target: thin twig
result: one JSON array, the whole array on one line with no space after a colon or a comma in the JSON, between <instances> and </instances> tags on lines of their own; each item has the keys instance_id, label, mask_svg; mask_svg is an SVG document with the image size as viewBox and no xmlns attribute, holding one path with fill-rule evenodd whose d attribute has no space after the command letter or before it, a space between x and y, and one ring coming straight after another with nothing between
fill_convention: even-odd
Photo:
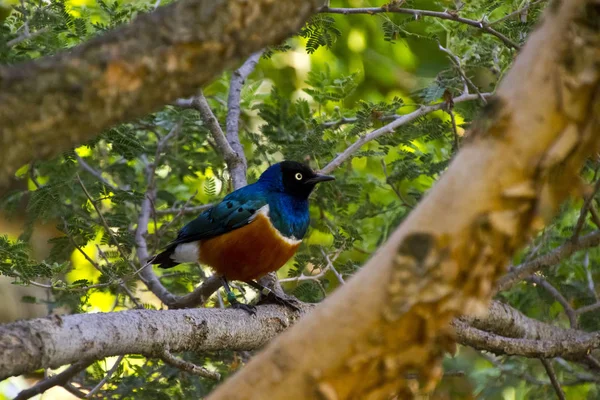
<instances>
[{"instance_id":1,"label":"thin twig","mask_svg":"<svg viewBox=\"0 0 600 400\"><path fill-rule=\"evenodd\" d=\"M586 271L586 275L587 287L591 295L595 298L597 302L600 300L597 293L596 292L595 283L592 275L592 271L590 267L590 260L589 251L586 251L584 258L583 265Z\"/></svg>"},{"instance_id":2,"label":"thin twig","mask_svg":"<svg viewBox=\"0 0 600 400\"><path fill-rule=\"evenodd\" d=\"M531 384L540 385L540 386L549 384L548 383L538 379L526 372L522 372L506 366L495 356L483 352L479 352L479 355L487 361L491 363L497 369L504 373L510 374L519 378Z\"/></svg>"},{"instance_id":3,"label":"thin twig","mask_svg":"<svg viewBox=\"0 0 600 400\"><path fill-rule=\"evenodd\" d=\"M333 259L328 257L325 253L323 249L321 249L322 253L326 256L327 265L323 268L317 274L313 275L304 275L303 273L297 277L280 279L279 281L280 283L289 282L295 282L306 281L310 280L315 282L320 283L320 279L333 267L333 262L338 258L341 253L341 250L339 250L334 254ZM345 282L336 270L334 273L340 282L340 283L344 284Z\"/></svg>"},{"instance_id":4,"label":"thin twig","mask_svg":"<svg viewBox=\"0 0 600 400\"><path fill-rule=\"evenodd\" d=\"M203 204L205 205L193 206L191 207L187 206L183 206L179 208L171 208L159 210L156 210L156 215L160 216L165 215L173 215L171 214L180 215L187 215L198 214L212 207L214 204Z\"/></svg>"},{"instance_id":5,"label":"thin twig","mask_svg":"<svg viewBox=\"0 0 600 400\"><path fill-rule=\"evenodd\" d=\"M66 384L71 378L91 365L93 361L83 360L75 363L62 372L39 382L31 388L21 391L13 400L24 400L40 394L55 386Z\"/></svg>"},{"instance_id":6,"label":"thin twig","mask_svg":"<svg viewBox=\"0 0 600 400\"><path fill-rule=\"evenodd\" d=\"M197 189L188 199L179 210L179 211L172 219L172 220L162 226L161 227L157 232L155 228L157 235L161 235L162 233L166 231L184 214L184 210L188 207L189 203L195 198L198 193ZM153 207L153 213L156 218L156 216L157 212Z\"/></svg>"},{"instance_id":7,"label":"thin twig","mask_svg":"<svg viewBox=\"0 0 600 400\"><path fill-rule=\"evenodd\" d=\"M155 172L160 160L160 157L168 142L172 137L176 136L181 128L182 123L178 122L165 137L159 140L157 146L153 163L146 165L146 171L147 189L143 200L141 204L141 208L137 223L137 227L135 233L135 242L137 247L136 252L141 267L135 271L151 292L153 292L164 304L171 305L178 299L165 288L149 266L152 264L148 253L147 242L145 236L148 231L148 226L152 209L152 203L156 197Z\"/></svg>"},{"instance_id":8,"label":"thin twig","mask_svg":"<svg viewBox=\"0 0 600 400\"><path fill-rule=\"evenodd\" d=\"M111 377L116 371L121 363L124 357L124 355L120 355L117 359L111 369L107 372L105 376L86 396L86 398L92 398L108 381Z\"/></svg>"},{"instance_id":9,"label":"thin twig","mask_svg":"<svg viewBox=\"0 0 600 400\"><path fill-rule=\"evenodd\" d=\"M456 153L459 149L459 138L455 117L454 112L453 112L451 107L448 107L447 112L449 115L451 119L451 123L453 134L453 149Z\"/></svg>"},{"instance_id":10,"label":"thin twig","mask_svg":"<svg viewBox=\"0 0 600 400\"><path fill-rule=\"evenodd\" d=\"M211 371L205 368L184 360L176 357L171 353L166 346L163 350L158 353L159 358L166 363L184 371L191 373L195 375L214 380L220 380L221 377L219 373L215 371Z\"/></svg>"},{"instance_id":11,"label":"thin twig","mask_svg":"<svg viewBox=\"0 0 600 400\"><path fill-rule=\"evenodd\" d=\"M413 208L406 200L398 188L395 187L391 181L387 171L387 166L384 159L381 159L382 169L388 185L396 195L400 201L403 206L409 209Z\"/></svg>"},{"instance_id":12,"label":"thin twig","mask_svg":"<svg viewBox=\"0 0 600 400\"><path fill-rule=\"evenodd\" d=\"M576 241L582 229L585 222L586 217L591 206L595 196L600 189L600 178L595 183L592 191L589 195L585 197L584 203L581 209L579 217L577 222L572 236L570 241Z\"/></svg>"},{"instance_id":13,"label":"thin twig","mask_svg":"<svg viewBox=\"0 0 600 400\"><path fill-rule=\"evenodd\" d=\"M32 39L36 37L49 31L49 27L44 27L30 34L29 30L28 30L19 36L7 42L6 45L9 48L13 47L27 40Z\"/></svg>"},{"instance_id":14,"label":"thin twig","mask_svg":"<svg viewBox=\"0 0 600 400\"><path fill-rule=\"evenodd\" d=\"M382 127L362 136L323 168L319 172L327 174L339 167L342 163L351 158L354 153L360 149L363 145L384 135L392 133L398 128L432 112L442 109L447 106L446 101L432 105L422 106L414 112L399 116L390 123ZM455 103L475 100L480 97L476 94L460 95L452 100ZM481 96L488 97L492 95L489 93L483 93Z\"/></svg>"},{"instance_id":15,"label":"thin twig","mask_svg":"<svg viewBox=\"0 0 600 400\"><path fill-rule=\"evenodd\" d=\"M544 358L540 358L541 363L542 363L551 382L556 392L557 396L560 400L566 400L565 394L556 376L554 369L552 365L548 360Z\"/></svg>"},{"instance_id":16,"label":"thin twig","mask_svg":"<svg viewBox=\"0 0 600 400\"><path fill-rule=\"evenodd\" d=\"M594 247L600 245L600 231L596 231L578 238L577 242L568 241L550 252L518 266L499 280L497 284L497 290L500 291L510 288L513 284L530 276L542 269L557 264L566 258L578 251Z\"/></svg>"},{"instance_id":17,"label":"thin twig","mask_svg":"<svg viewBox=\"0 0 600 400\"><path fill-rule=\"evenodd\" d=\"M470 86L484 104L487 104L487 100L485 98L481 93L478 88L467 76L462 66L461 60L453 52L442 46L438 41L438 48L442 51L447 54L452 63L456 68L463 81L464 86L463 90L463 94L469 94L469 86Z\"/></svg>"},{"instance_id":18,"label":"thin twig","mask_svg":"<svg viewBox=\"0 0 600 400\"><path fill-rule=\"evenodd\" d=\"M114 190L120 190L116 186L112 184L102 176L102 173L96 170L92 167L76 153L75 152L75 156L78 163L81 167L89 173L97 178L106 186Z\"/></svg>"},{"instance_id":19,"label":"thin twig","mask_svg":"<svg viewBox=\"0 0 600 400\"><path fill-rule=\"evenodd\" d=\"M585 313L594 311L600 309L600 302L598 302L585 306L583 306L575 310L576 313L580 315Z\"/></svg>"},{"instance_id":20,"label":"thin twig","mask_svg":"<svg viewBox=\"0 0 600 400\"><path fill-rule=\"evenodd\" d=\"M577 315L575 311L564 296L552 285L548 281L537 275L535 275L531 277L530 276L529 280L545 289L563 308L569 320L571 328L576 329L577 327Z\"/></svg>"},{"instance_id":21,"label":"thin twig","mask_svg":"<svg viewBox=\"0 0 600 400\"><path fill-rule=\"evenodd\" d=\"M110 228L110 227L99 208L87 189L85 185L78 174L76 174L77 180L84 193L90 202L97 213L107 233L110 237L119 252L125 261L129 259L122 247L121 247L120 243Z\"/></svg>"},{"instance_id":22,"label":"thin twig","mask_svg":"<svg viewBox=\"0 0 600 400\"><path fill-rule=\"evenodd\" d=\"M497 24L501 23L513 17L521 14L526 11L530 8L546 0L538 0L531 2L526 5L520 9L517 10L512 12L505 16L494 21L487 23L487 26L490 27Z\"/></svg>"},{"instance_id":23,"label":"thin twig","mask_svg":"<svg viewBox=\"0 0 600 400\"><path fill-rule=\"evenodd\" d=\"M333 264L333 261L329 256L324 250L325 249L321 248L321 252L322 254L325 258L327 262L328 267L334 274L338 280L341 285L345 284L345 281L342 276L336 269ZM339 256L339 252L337 255Z\"/></svg>"},{"instance_id":24,"label":"thin twig","mask_svg":"<svg viewBox=\"0 0 600 400\"><path fill-rule=\"evenodd\" d=\"M221 279L215 275L209 277L199 286L190 293L186 295L178 297L170 304L168 304L170 308L174 309L194 307L195 306L204 304L214 292L216 292L221 286Z\"/></svg>"},{"instance_id":25,"label":"thin twig","mask_svg":"<svg viewBox=\"0 0 600 400\"><path fill-rule=\"evenodd\" d=\"M85 393L75 386L69 382L66 382L68 383L62 385L63 388L76 397L81 399L85 399L86 397L86 393Z\"/></svg>"},{"instance_id":26,"label":"thin twig","mask_svg":"<svg viewBox=\"0 0 600 400\"><path fill-rule=\"evenodd\" d=\"M325 6L320 9L320 13L331 13L347 15L352 14L365 14L372 15L384 13L393 13L413 15L415 18L426 17L431 17L458 22L480 29L484 32L496 37L506 45L515 49L520 49L519 45L504 35L483 22L460 17L445 11L444 12L425 10L403 8L389 5L382 7L348 8L332 8Z\"/></svg>"}]
</instances>

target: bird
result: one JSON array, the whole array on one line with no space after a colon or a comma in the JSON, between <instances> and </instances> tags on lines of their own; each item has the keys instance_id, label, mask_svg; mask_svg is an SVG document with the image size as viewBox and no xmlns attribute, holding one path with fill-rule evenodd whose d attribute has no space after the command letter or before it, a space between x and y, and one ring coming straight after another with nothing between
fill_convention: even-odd
<instances>
[{"instance_id":1,"label":"bird","mask_svg":"<svg viewBox=\"0 0 600 400\"><path fill-rule=\"evenodd\" d=\"M201 213L198 217L186 224L179 232L175 240L168 244L164 250L151 259L151 264L158 264L160 268L171 268L181 263L196 262L209 266L219 277L232 307L243 309L251 314L255 313L255 307L240 303L232 292L228 282L236 280L244 282L259 290L263 295L275 295L269 290L255 281L268 273L278 270L296 253L308 229L310 220L308 198L318 183L335 180L333 176L317 173L305 164L294 161L282 161L267 168L255 183L243 187L227 195L222 201ZM279 302L292 306L289 302L275 296Z\"/></svg>"}]
</instances>

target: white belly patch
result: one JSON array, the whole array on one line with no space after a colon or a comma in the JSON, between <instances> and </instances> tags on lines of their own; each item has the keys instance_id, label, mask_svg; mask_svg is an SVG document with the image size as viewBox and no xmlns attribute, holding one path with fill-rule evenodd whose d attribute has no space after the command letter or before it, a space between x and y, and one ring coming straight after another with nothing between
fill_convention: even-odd
<instances>
[{"instance_id":1,"label":"white belly patch","mask_svg":"<svg viewBox=\"0 0 600 400\"><path fill-rule=\"evenodd\" d=\"M171 257L175 262L179 263L183 263L198 262L199 256L199 245L198 240L194 242L186 243L178 245L175 249Z\"/></svg>"}]
</instances>

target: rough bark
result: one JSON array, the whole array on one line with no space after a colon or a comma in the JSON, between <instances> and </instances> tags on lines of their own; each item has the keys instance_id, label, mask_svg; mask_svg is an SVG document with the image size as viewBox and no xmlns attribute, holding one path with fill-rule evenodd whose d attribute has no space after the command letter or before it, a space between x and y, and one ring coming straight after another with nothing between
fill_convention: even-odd
<instances>
[{"instance_id":1,"label":"rough bark","mask_svg":"<svg viewBox=\"0 0 600 400\"><path fill-rule=\"evenodd\" d=\"M141 353L154 357L163 357L166 349L170 351L253 350L263 346L296 321L305 313L313 309L313 305L297 303L302 306L299 314L286 308L273 305L259 306L256 318L247 316L244 312L230 309L205 309L156 311L138 310L102 314L85 314L29 320L0 326L0 379L41 368L51 368L84 360L91 361L105 357ZM455 321L458 342L500 354L510 354L526 356L538 356L549 350L554 355L581 361L582 349L593 350L600 347L600 336L572 329L563 329L529 318L510 306L493 301L486 318L464 318ZM53 381L42 384L36 390L45 387Z\"/></svg>"},{"instance_id":2,"label":"rough bark","mask_svg":"<svg viewBox=\"0 0 600 400\"><path fill-rule=\"evenodd\" d=\"M489 333L472 327L461 321L455 321L453 325L462 344L472 347L476 349L483 350L497 354L517 355L534 358L547 358L562 357L568 359L580 360L589 353L591 349L596 349L600 344L600 333L595 333L579 334L581 332L565 330L561 336L541 340L535 339L509 338ZM573 335L567 339L569 334Z\"/></svg>"},{"instance_id":3,"label":"rough bark","mask_svg":"<svg viewBox=\"0 0 600 400\"><path fill-rule=\"evenodd\" d=\"M142 116L180 97L191 96L204 84L221 72L265 46L278 43L296 31L321 4L321 0L299 1L256 0L252 1L226 0L181 0L139 17L132 23L56 56L40 59L26 64L0 67L0 184L22 165L34 159L54 155L75 145L83 143L113 125Z\"/></svg>"},{"instance_id":4,"label":"rough bark","mask_svg":"<svg viewBox=\"0 0 600 400\"><path fill-rule=\"evenodd\" d=\"M440 362L444 352L454 341L449 323L458 313L477 314L485 311L496 280L504 271L509 257L535 231L551 218L559 205L578 185L577 175L585 158L599 146L600 2L588 0L553 1L545 14L543 24L532 35L481 117L468 134L468 141L437 184L388 241L351 280L301 321L280 336L242 370L214 392L209 399L386 399L395 394L400 398L411 398L419 392L431 390L442 375ZM412 372L423 378L420 386L407 382L403 377Z\"/></svg>"},{"instance_id":5,"label":"rough bark","mask_svg":"<svg viewBox=\"0 0 600 400\"><path fill-rule=\"evenodd\" d=\"M487 315L483 317L477 316L467 316L459 318L464 322L477 329L510 338L518 338L540 340L570 340L574 335L581 336L581 331L565 329L540 321L528 317L509 305L496 301L492 301L488 310Z\"/></svg>"},{"instance_id":6,"label":"rough bark","mask_svg":"<svg viewBox=\"0 0 600 400\"><path fill-rule=\"evenodd\" d=\"M133 310L115 313L80 314L60 317L56 316L17 322L0 326L0 381L8 377L43 368L54 368L84 359L92 360L121 354L160 354L166 348L173 352L185 351L252 350L259 348L293 323L302 313L292 312L282 306L266 305L258 308L256 316L250 316L242 310L205 308L199 309L161 311L147 310ZM303 311L311 309L311 305L305 305Z\"/></svg>"}]
</instances>

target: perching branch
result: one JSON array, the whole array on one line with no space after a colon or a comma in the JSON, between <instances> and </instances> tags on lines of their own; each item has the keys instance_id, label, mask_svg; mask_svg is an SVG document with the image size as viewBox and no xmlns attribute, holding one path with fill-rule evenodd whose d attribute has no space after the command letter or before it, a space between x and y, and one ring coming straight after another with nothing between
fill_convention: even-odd
<instances>
[{"instance_id":1,"label":"perching branch","mask_svg":"<svg viewBox=\"0 0 600 400\"><path fill-rule=\"evenodd\" d=\"M269 45L277 44L298 30L306 20L321 4L321 0L301 1L283 1L259 0L248 2L229 0L181 0L159 8L149 14L140 15L133 22L60 54L17 65L0 66L0 183L4 183L16 169L34 159L51 156L93 138L103 130L116 124L143 116L176 99L193 95L197 89L220 73L256 51Z\"/></svg>"},{"instance_id":2,"label":"perching branch","mask_svg":"<svg viewBox=\"0 0 600 400\"><path fill-rule=\"evenodd\" d=\"M301 314L277 305L258 306L256 316L251 316L240 310L206 308L162 311L146 310L132 310L120 312L69 315L62 317L55 315L49 317L0 325L0 380L40 368L54 368L83 359L94 360L116 355L148 353L149 349L166 348L173 352L190 351L204 352L222 350L253 350L259 348L298 319ZM304 313L313 306L301 305Z\"/></svg>"},{"instance_id":3,"label":"perching branch","mask_svg":"<svg viewBox=\"0 0 600 400\"><path fill-rule=\"evenodd\" d=\"M148 350L168 348L172 351L252 350L261 347L294 322L301 315L283 307L269 305L258 307L257 317L249 317L240 310L207 308L169 311L134 310L115 313L81 314L61 317L56 316L26 321L0 326L0 379L40 368L54 367L76 361L83 357L93 359L136 353L148 354ZM484 350L500 354L539 355L541 349L551 343L562 343L559 351L551 354L576 359L580 356L581 342L589 339L590 333L560 328L527 317L510 306L493 301L488 314L485 318L464 318L460 322L468 329L458 330L457 341L468 346L474 342ZM512 347L506 350L498 346L498 340L510 343ZM587 341L589 349L598 348L600 342ZM312 309L311 305L299 303L304 313ZM524 340L511 343L510 338ZM114 366L105 378L109 379ZM488 338L496 339L487 343Z\"/></svg>"}]
</instances>

